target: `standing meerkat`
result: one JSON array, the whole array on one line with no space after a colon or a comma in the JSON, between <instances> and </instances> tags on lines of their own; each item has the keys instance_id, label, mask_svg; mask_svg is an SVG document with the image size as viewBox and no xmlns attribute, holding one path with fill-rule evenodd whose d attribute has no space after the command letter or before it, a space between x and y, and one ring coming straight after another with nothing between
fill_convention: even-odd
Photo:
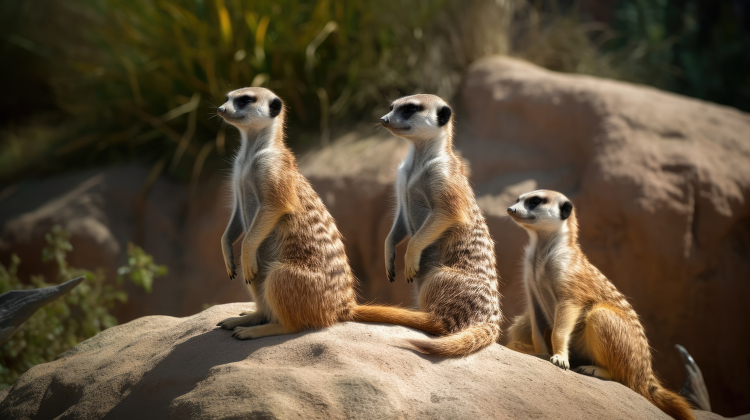
<instances>
[{"instance_id":1,"label":"standing meerkat","mask_svg":"<svg viewBox=\"0 0 750 420\"><path fill-rule=\"evenodd\" d=\"M230 92L225 103L218 108L218 114L228 123L238 128L241 135L241 145L233 163L231 182L233 213L221 241L226 268L230 279L236 276L232 246L244 232L241 251L241 266L247 286L256 304L256 311L222 321L218 325L226 329L233 329L235 338L246 339L293 333L306 329L327 327L337 322L351 320L356 305L354 276L351 272L340 234L333 219L309 183L298 171L294 156L284 143L284 107L281 100L271 91L263 88L244 88Z\"/></svg>"},{"instance_id":2,"label":"standing meerkat","mask_svg":"<svg viewBox=\"0 0 750 420\"><path fill-rule=\"evenodd\" d=\"M431 333L440 328L448 335L430 340L411 340L411 344L421 352L446 357L461 356L473 353L497 341L500 335L501 312L499 287L493 243L483 215L476 203L463 163L452 151L453 123L451 108L439 97L432 95L413 95L393 101L390 112L381 119L381 124L395 135L412 142L406 157L398 168L396 184L397 207L393 226L385 243L386 270L390 282L395 280L395 249L407 236L411 236L405 255L405 273L407 282L415 282L419 312L391 307L392 312L359 313L358 320L370 322L386 322L423 329L431 325Z\"/></svg>"},{"instance_id":3,"label":"standing meerkat","mask_svg":"<svg viewBox=\"0 0 750 420\"><path fill-rule=\"evenodd\" d=\"M571 359L579 365L577 372L620 382L643 396L667 414L677 419L692 419L693 415L687 401L677 394L664 388L653 372L650 348L643 328L636 313L626 299L606 277L586 259L578 244L578 223L572 203L561 193L545 190L540 190L521 195L508 212L513 220L528 232L530 239L524 257L524 277L528 306L526 313L515 318L509 332L510 340L509 348L525 353L533 353L551 356L550 361L562 369L569 369ZM551 327L551 354L545 340L545 331Z\"/></svg>"}]
</instances>

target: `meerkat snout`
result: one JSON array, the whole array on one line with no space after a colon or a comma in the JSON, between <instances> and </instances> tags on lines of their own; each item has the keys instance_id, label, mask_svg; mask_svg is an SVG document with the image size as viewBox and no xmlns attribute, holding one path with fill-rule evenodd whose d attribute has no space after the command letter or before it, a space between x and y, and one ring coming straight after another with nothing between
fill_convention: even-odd
<instances>
[{"instance_id":1,"label":"meerkat snout","mask_svg":"<svg viewBox=\"0 0 750 420\"><path fill-rule=\"evenodd\" d=\"M512 216L512 215L516 213L516 211L512 206L507 209L508 214Z\"/></svg>"},{"instance_id":2,"label":"meerkat snout","mask_svg":"<svg viewBox=\"0 0 750 420\"><path fill-rule=\"evenodd\" d=\"M222 114L226 112L226 107L222 106L218 108L217 111L220 114Z\"/></svg>"}]
</instances>

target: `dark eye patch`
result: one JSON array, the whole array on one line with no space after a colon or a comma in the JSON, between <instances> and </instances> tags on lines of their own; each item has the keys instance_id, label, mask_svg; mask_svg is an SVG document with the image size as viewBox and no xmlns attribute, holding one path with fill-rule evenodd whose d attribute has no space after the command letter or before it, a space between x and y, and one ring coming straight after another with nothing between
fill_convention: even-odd
<instances>
[{"instance_id":1,"label":"dark eye patch","mask_svg":"<svg viewBox=\"0 0 750 420\"><path fill-rule=\"evenodd\" d=\"M407 120L417 112L423 110L423 106L415 104L406 104L399 107L399 111L401 112L403 119Z\"/></svg>"},{"instance_id":2,"label":"dark eye patch","mask_svg":"<svg viewBox=\"0 0 750 420\"><path fill-rule=\"evenodd\" d=\"M547 199L538 196L534 196L526 200L526 204L529 210L530 209L531 210L535 208L539 205L547 202Z\"/></svg>"},{"instance_id":3,"label":"dark eye patch","mask_svg":"<svg viewBox=\"0 0 750 420\"><path fill-rule=\"evenodd\" d=\"M234 104L237 109L241 109L248 105L248 104L256 102L256 98L252 96L246 95L244 95L239 97L234 100Z\"/></svg>"}]
</instances>

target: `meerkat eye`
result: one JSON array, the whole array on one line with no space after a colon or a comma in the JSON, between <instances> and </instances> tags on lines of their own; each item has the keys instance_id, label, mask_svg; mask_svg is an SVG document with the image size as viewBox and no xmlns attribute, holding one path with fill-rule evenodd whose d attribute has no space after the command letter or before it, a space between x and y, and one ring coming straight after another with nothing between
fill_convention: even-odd
<instances>
[{"instance_id":1,"label":"meerkat eye","mask_svg":"<svg viewBox=\"0 0 750 420\"><path fill-rule=\"evenodd\" d=\"M520 198L521 197L517 198L516 203L519 203L520 202Z\"/></svg>"},{"instance_id":2,"label":"meerkat eye","mask_svg":"<svg viewBox=\"0 0 750 420\"><path fill-rule=\"evenodd\" d=\"M235 106L239 109L243 108L244 107L251 103L253 103L257 100L254 97L246 95L245 95L235 99Z\"/></svg>"},{"instance_id":3,"label":"meerkat eye","mask_svg":"<svg viewBox=\"0 0 750 420\"><path fill-rule=\"evenodd\" d=\"M392 111L393 111L393 107L394 109L393 105L390 105L389 110Z\"/></svg>"}]
</instances>

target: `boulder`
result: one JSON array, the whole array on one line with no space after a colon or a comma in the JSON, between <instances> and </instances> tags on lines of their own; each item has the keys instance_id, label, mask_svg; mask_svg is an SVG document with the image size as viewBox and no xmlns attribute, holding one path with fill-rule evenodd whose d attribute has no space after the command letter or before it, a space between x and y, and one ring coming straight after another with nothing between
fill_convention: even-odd
<instances>
[{"instance_id":1,"label":"boulder","mask_svg":"<svg viewBox=\"0 0 750 420\"><path fill-rule=\"evenodd\" d=\"M107 330L62 354L56 361L36 366L23 375L13 386L0 394L0 418L137 418L141 419L190 418L298 418L321 419L344 418L433 418L456 419L494 418L661 419L669 418L640 395L619 384L564 371L543 360L513 352L497 344L464 359L437 359L403 348L404 339L424 337L423 333L401 327L375 324L342 323L323 330L244 341L231 338L231 332L215 327L216 322L250 308L252 304L220 304L191 317L147 316ZM697 411L698 419L718 419L722 417Z\"/></svg>"}]
</instances>

